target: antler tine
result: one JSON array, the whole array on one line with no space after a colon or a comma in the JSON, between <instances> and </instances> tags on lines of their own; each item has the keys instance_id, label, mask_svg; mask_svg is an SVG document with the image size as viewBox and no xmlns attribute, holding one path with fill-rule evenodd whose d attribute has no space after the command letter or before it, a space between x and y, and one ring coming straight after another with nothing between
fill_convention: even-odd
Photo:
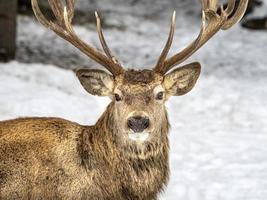
<instances>
[{"instance_id":1,"label":"antler tine","mask_svg":"<svg viewBox=\"0 0 267 200\"><path fill-rule=\"evenodd\" d=\"M229 0L228 3L227 7L225 11L226 12L228 16L230 16L232 12L233 12L235 7L235 2L236 4L235 0Z\"/></svg>"},{"instance_id":2,"label":"antler tine","mask_svg":"<svg viewBox=\"0 0 267 200\"><path fill-rule=\"evenodd\" d=\"M68 41L80 50L89 57L103 66L115 76L121 74L124 70L119 64L115 63L108 57L92 47L88 44L81 40L76 34L71 24L74 14L74 0L66 0L66 6L64 6L60 0L48 0L52 10L56 18L56 22L49 21L42 13L39 7L37 0L31 0L34 13L40 23L46 27L52 30L57 34Z\"/></svg>"},{"instance_id":3,"label":"antler tine","mask_svg":"<svg viewBox=\"0 0 267 200\"><path fill-rule=\"evenodd\" d=\"M66 0L67 11L68 9L68 12L69 10L68 15L69 20L71 23L74 16L74 8L75 0Z\"/></svg>"},{"instance_id":4,"label":"antler tine","mask_svg":"<svg viewBox=\"0 0 267 200\"><path fill-rule=\"evenodd\" d=\"M161 73L161 70L163 66L165 60L168 54L172 44L173 40L173 38L175 30L176 15L176 11L174 11L172 17L171 25L169 33L168 39L162 52L160 56L154 69L156 72Z\"/></svg>"},{"instance_id":5,"label":"antler tine","mask_svg":"<svg viewBox=\"0 0 267 200\"><path fill-rule=\"evenodd\" d=\"M207 9L216 10L218 6L218 0L202 0L202 2L206 2L203 7L203 10Z\"/></svg>"},{"instance_id":6,"label":"antler tine","mask_svg":"<svg viewBox=\"0 0 267 200\"><path fill-rule=\"evenodd\" d=\"M222 30L226 30L230 28L235 24L240 21L243 16L245 13L246 9L248 5L248 0L240 0L239 3L238 7L236 11L232 17L226 21L224 25L222 26ZM231 1L232 2L235 0L229 0L230 2L228 5L230 14L229 15L233 12L234 8L234 5L231 5ZM231 12L231 6L233 7ZM234 4L233 2L232 4Z\"/></svg>"},{"instance_id":7,"label":"antler tine","mask_svg":"<svg viewBox=\"0 0 267 200\"><path fill-rule=\"evenodd\" d=\"M224 30L228 29L240 20L245 12L246 8L247 8L248 0L241 0L235 13L232 15L234 8L235 4L234 0L230 0L226 9L224 11L223 6L220 7L221 11L219 15L217 12L217 0L202 0L202 26L199 34L197 38L189 45L185 49L166 60L164 62L160 70L161 73L164 74L166 73L175 66L183 62L195 52L202 46L214 35L221 29ZM229 19L230 14L233 16Z\"/></svg>"},{"instance_id":8,"label":"antler tine","mask_svg":"<svg viewBox=\"0 0 267 200\"><path fill-rule=\"evenodd\" d=\"M112 60L114 61L112 62L119 64L118 60L113 56L112 55L110 50L108 46L104 37L101 24L101 20L97 12L98 11L95 11L95 15L97 24L97 30L100 42L104 51L108 57Z\"/></svg>"},{"instance_id":9,"label":"antler tine","mask_svg":"<svg viewBox=\"0 0 267 200\"><path fill-rule=\"evenodd\" d=\"M57 20L60 24L61 25L62 25L64 21L63 16L64 7L61 1L58 1L48 0L48 2Z\"/></svg>"}]
</instances>

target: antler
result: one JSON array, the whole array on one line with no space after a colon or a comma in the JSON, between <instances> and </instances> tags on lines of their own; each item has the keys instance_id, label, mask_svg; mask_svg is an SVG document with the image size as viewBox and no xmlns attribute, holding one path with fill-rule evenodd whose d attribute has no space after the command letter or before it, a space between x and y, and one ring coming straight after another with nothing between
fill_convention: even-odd
<instances>
[{"instance_id":1,"label":"antler","mask_svg":"<svg viewBox=\"0 0 267 200\"><path fill-rule=\"evenodd\" d=\"M159 73L164 74L166 73L175 66L183 62L195 52L203 45L213 36L221 29L226 30L230 28L240 20L244 14L247 8L248 0L240 0L239 4L234 14L233 12L235 7L235 0L229 0L228 4L225 10L221 4L220 11L219 15L217 11L218 0L202 0L202 26L199 34L197 38L188 46L185 49L173 56L163 62L158 62L154 70ZM171 45L168 45L168 49L169 47Z\"/></svg>"},{"instance_id":2,"label":"antler","mask_svg":"<svg viewBox=\"0 0 267 200\"><path fill-rule=\"evenodd\" d=\"M108 47L104 37L101 24L101 20L97 12L95 12L95 14L97 25L97 30L99 38L100 41L103 49L107 56L115 63L120 65L117 59L113 56L112 55L110 50L109 47Z\"/></svg>"},{"instance_id":3,"label":"antler","mask_svg":"<svg viewBox=\"0 0 267 200\"><path fill-rule=\"evenodd\" d=\"M175 28L176 15L176 11L173 12L173 13L171 25L169 34L168 39L162 52L158 60L157 65L159 68L163 67L164 62L169 52L173 39Z\"/></svg>"},{"instance_id":4,"label":"antler","mask_svg":"<svg viewBox=\"0 0 267 200\"><path fill-rule=\"evenodd\" d=\"M46 27L52 30L61 37L68 41L84 53L89 57L97 62L103 66L115 76L119 74L123 73L124 70L114 57L111 54L109 48L108 48L103 36L99 17L97 15L97 28L101 43L104 50L107 56L103 54L99 51L95 49L88 44L81 40L76 34L71 24L74 16L74 0L65 0L66 4L65 7L61 0L48 0L50 6L55 16L56 20L55 22L48 20L42 13L39 7L37 0L31 0L34 13L40 23Z\"/></svg>"}]
</instances>

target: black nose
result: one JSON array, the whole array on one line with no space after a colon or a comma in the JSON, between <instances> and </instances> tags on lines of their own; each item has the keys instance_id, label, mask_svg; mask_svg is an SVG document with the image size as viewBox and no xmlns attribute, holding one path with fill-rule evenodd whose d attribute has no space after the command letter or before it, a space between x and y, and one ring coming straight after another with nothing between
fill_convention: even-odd
<instances>
[{"instance_id":1,"label":"black nose","mask_svg":"<svg viewBox=\"0 0 267 200\"><path fill-rule=\"evenodd\" d=\"M149 123L149 119L147 117L135 116L134 117L130 117L128 120L127 124L129 128L133 130L135 132L143 132L147 127L148 129Z\"/></svg>"}]
</instances>

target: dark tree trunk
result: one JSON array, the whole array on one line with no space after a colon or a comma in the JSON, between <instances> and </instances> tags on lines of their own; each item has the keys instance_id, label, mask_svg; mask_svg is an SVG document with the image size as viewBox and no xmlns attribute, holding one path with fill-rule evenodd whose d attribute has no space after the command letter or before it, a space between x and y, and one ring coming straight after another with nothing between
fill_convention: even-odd
<instances>
[{"instance_id":1,"label":"dark tree trunk","mask_svg":"<svg viewBox=\"0 0 267 200\"><path fill-rule=\"evenodd\" d=\"M16 42L16 22L17 4L17 0L0 0L0 60L3 61L7 61L15 58Z\"/></svg>"}]
</instances>

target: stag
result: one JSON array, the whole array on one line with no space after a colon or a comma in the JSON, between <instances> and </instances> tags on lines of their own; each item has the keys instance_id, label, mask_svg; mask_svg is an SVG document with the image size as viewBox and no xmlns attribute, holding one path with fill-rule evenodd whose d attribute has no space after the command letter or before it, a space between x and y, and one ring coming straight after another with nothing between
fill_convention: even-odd
<instances>
[{"instance_id":1,"label":"stag","mask_svg":"<svg viewBox=\"0 0 267 200\"><path fill-rule=\"evenodd\" d=\"M103 52L94 48L80 39L76 34L71 24L74 14L74 0L68 0L64 2L57 0L47 0L55 16L55 21L48 20L42 13L36 0L32 0L32 7L39 22L72 44L93 60L105 67L109 72L96 69L80 69L75 72L84 89L92 95L109 96L111 101L106 110L94 126L84 126L60 118L23 118L0 122L0 199L52 199L129 200L154 200L167 184L169 173L168 157L169 151L168 132L169 126L165 102L172 96L184 95L193 88L200 74L200 65L197 61L169 71L187 59L221 29L226 30L238 22L243 15L247 6L248 0L241 1L234 12L235 0L229 0L227 8L219 7L217 0L202 0L202 26L198 37L182 51L169 58L167 56L173 40L175 25L175 12L174 12L167 42L153 70L148 69L142 70L124 69L120 63L113 55L107 45L103 35L100 18L96 12L97 29Z\"/></svg>"}]
</instances>

